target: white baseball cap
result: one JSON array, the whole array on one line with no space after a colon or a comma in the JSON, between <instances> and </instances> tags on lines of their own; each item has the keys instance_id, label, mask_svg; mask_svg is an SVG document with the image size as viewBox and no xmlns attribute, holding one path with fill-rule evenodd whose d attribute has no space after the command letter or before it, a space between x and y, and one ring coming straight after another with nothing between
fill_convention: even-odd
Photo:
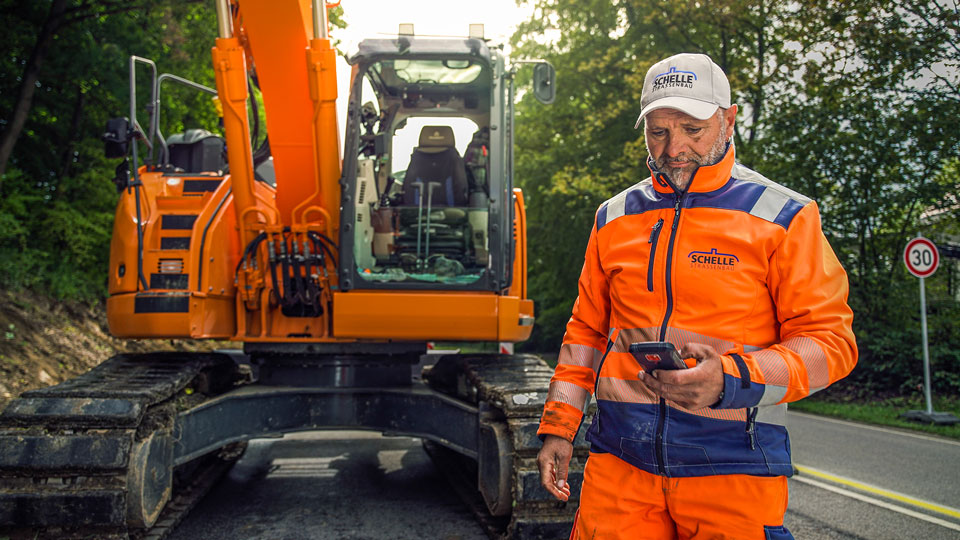
<instances>
[{"instance_id":1,"label":"white baseball cap","mask_svg":"<svg viewBox=\"0 0 960 540\"><path fill-rule=\"evenodd\" d=\"M700 120L706 120L715 114L718 107L729 108L731 104L731 95L728 79L720 67L704 54L681 53L670 57L655 64L649 69L645 77L641 98L641 111L635 125L635 129L639 127L642 120L651 111L662 108L676 109Z\"/></svg>"}]
</instances>

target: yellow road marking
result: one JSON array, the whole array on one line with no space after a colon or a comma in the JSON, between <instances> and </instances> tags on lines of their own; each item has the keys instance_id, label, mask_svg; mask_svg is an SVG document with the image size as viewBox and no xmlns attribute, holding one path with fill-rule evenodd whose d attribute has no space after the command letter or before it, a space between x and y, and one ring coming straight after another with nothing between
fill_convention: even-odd
<instances>
[{"instance_id":1,"label":"yellow road marking","mask_svg":"<svg viewBox=\"0 0 960 540\"><path fill-rule=\"evenodd\" d=\"M849 489L813 479L801 475L797 475L791 478L791 481L800 482L806 484L850 498L857 500L879 507L953 530L960 531L960 525L943 519L926 514L895 504L856 492Z\"/></svg>"},{"instance_id":2,"label":"yellow road marking","mask_svg":"<svg viewBox=\"0 0 960 540\"><path fill-rule=\"evenodd\" d=\"M874 486L825 472L805 466L800 465L796 465L796 469L802 474L816 477L894 500L930 511L960 519L960 510L940 505Z\"/></svg>"}]
</instances>

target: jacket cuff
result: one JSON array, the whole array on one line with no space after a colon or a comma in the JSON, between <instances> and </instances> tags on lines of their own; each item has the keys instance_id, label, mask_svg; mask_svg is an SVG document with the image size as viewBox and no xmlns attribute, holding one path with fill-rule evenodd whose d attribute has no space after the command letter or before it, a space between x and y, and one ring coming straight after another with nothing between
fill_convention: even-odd
<instances>
[{"instance_id":1,"label":"jacket cuff","mask_svg":"<svg viewBox=\"0 0 960 540\"><path fill-rule=\"evenodd\" d=\"M718 402L709 407L715 409L733 409L753 407L759 403L763 395L765 386L751 381L749 371L743 359L737 354L723 355L721 359L723 366L724 376L723 398ZM739 377L730 373L736 373Z\"/></svg>"},{"instance_id":2,"label":"jacket cuff","mask_svg":"<svg viewBox=\"0 0 960 540\"><path fill-rule=\"evenodd\" d=\"M545 404L545 405L537 435L542 441L546 435L555 435L572 442L578 432L583 415L581 411L568 404L559 402L552 401Z\"/></svg>"},{"instance_id":3,"label":"jacket cuff","mask_svg":"<svg viewBox=\"0 0 960 540\"><path fill-rule=\"evenodd\" d=\"M539 429L537 435L541 442L545 441L546 435L554 435L562 438L572 443L576 435L576 432L570 435L569 430L561 428L560 426L545 424L541 424Z\"/></svg>"}]
</instances>

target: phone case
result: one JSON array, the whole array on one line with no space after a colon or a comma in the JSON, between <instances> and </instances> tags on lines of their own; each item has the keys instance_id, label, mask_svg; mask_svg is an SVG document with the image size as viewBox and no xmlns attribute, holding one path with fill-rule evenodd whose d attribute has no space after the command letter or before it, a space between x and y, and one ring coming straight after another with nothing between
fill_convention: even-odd
<instances>
[{"instance_id":1,"label":"phone case","mask_svg":"<svg viewBox=\"0 0 960 540\"><path fill-rule=\"evenodd\" d=\"M651 372L657 369L684 369L687 367L680 357L679 353L672 343L664 342L641 342L631 344L629 350L637 361L643 368L646 372Z\"/></svg>"}]
</instances>

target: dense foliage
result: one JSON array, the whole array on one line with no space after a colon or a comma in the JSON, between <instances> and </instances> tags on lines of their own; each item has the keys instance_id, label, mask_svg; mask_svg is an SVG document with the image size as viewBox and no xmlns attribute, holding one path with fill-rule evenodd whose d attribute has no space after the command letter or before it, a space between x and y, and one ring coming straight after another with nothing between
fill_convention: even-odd
<instances>
[{"instance_id":1,"label":"dense foliage","mask_svg":"<svg viewBox=\"0 0 960 540\"><path fill-rule=\"evenodd\" d=\"M0 109L4 143L16 137L0 183L0 285L7 287L29 287L63 298L92 300L104 297L116 191L111 181L116 163L103 157L103 145L99 140L108 117L129 115L127 57L134 55L159 60L160 68L212 86L213 74L209 56L216 30L215 14L206 2L140 0L127 2L76 0L25 2L4 0L0 9L5 30L5 49L0 61ZM216 125L213 104L198 94L169 92L162 105L168 134L184 125ZM150 89L145 82L138 87L140 123L146 124L145 108ZM28 107L22 131L13 134L13 118L24 107ZM32 97L24 104L22 82L35 79ZM147 81L148 72L140 71L137 81Z\"/></svg>"},{"instance_id":2,"label":"dense foliage","mask_svg":"<svg viewBox=\"0 0 960 540\"><path fill-rule=\"evenodd\" d=\"M643 131L631 129L638 113L643 76L652 63L677 52L706 52L729 74L735 101L741 106L735 141L739 161L772 179L816 199L822 210L824 230L848 272L861 360L845 387L848 393L913 390L922 380L917 279L908 275L900 259L906 240L920 232L939 241L957 240L960 134L955 120L960 114L960 18L956 4L910 0L898 2L812 0L788 3L768 1L663 2L658 0L535 0L536 14L514 35L514 45L526 56L548 58L558 69L558 99L547 109L526 96L518 108L518 180L527 193L530 232L530 286L537 303L539 323L531 347L544 350L557 349L576 294L576 283L593 215L599 203L648 175ZM948 260L927 284L931 351L937 389L954 393L960 390L960 335L956 260Z\"/></svg>"}]
</instances>

